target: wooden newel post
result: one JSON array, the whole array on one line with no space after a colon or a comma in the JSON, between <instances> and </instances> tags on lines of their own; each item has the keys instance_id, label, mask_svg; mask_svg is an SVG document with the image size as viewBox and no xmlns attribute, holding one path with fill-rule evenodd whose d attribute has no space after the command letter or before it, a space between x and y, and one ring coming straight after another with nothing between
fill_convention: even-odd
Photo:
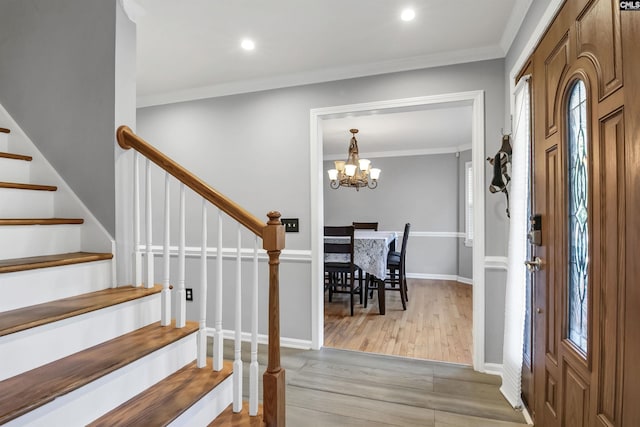
<instances>
[{"instance_id":1,"label":"wooden newel post","mask_svg":"<svg viewBox=\"0 0 640 427\"><path fill-rule=\"evenodd\" d=\"M284 228L280 221L281 213L273 211L267 214L269 219L263 233L263 248L267 251L269 258L269 310L268 363L267 368L263 376L263 400L264 422L267 427L285 427L285 371L280 365L280 329L279 306L279 256L285 245L285 235Z\"/></svg>"}]
</instances>

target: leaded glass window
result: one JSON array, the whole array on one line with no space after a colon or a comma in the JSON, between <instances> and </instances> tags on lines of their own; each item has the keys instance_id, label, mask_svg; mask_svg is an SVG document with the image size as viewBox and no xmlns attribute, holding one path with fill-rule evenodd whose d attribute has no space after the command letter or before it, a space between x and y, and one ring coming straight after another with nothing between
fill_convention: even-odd
<instances>
[{"instance_id":1,"label":"leaded glass window","mask_svg":"<svg viewBox=\"0 0 640 427\"><path fill-rule=\"evenodd\" d=\"M589 263L588 238L588 146L587 121L586 88L582 81L578 80L573 86L570 93L568 115L568 232L569 254L568 277L568 339L585 353L587 352L588 325L588 267Z\"/></svg>"}]
</instances>

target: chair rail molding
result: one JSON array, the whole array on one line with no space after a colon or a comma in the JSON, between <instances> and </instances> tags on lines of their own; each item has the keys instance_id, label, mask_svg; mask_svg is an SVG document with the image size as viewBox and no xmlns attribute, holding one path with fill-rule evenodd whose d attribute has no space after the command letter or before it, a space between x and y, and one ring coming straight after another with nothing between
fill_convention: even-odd
<instances>
[{"instance_id":1,"label":"chair rail molding","mask_svg":"<svg viewBox=\"0 0 640 427\"><path fill-rule=\"evenodd\" d=\"M486 256L484 260L485 268L488 270L500 270L507 271L508 267L508 258L504 256Z\"/></svg>"},{"instance_id":2,"label":"chair rail molding","mask_svg":"<svg viewBox=\"0 0 640 427\"><path fill-rule=\"evenodd\" d=\"M312 344L314 349L322 348L324 340L324 292L322 284L322 267L324 212L323 187L323 138L321 122L335 114L359 113L375 110L379 111L410 107L429 106L450 102L470 102L472 106L472 142L473 188L474 194L484 194L485 174L484 156L485 152L485 113L484 90L442 94L320 108L310 110L310 184L311 206L311 243L312 259L311 264L312 282L311 286L312 292L311 308L312 324ZM474 206L473 222L475 232L473 250L473 366L476 371L485 371L485 287L484 283L485 263L485 197L479 197Z\"/></svg>"},{"instance_id":3,"label":"chair rail molding","mask_svg":"<svg viewBox=\"0 0 640 427\"><path fill-rule=\"evenodd\" d=\"M299 262L311 262L311 250L282 249L280 261ZM185 253L186 257L198 258L201 256L202 246L185 246ZM237 248L228 247L230 248L222 248L222 255L223 259L229 259L236 260L238 251ZM253 259L254 248L240 248L240 254L242 261L249 261ZM154 245L151 247L153 256L162 257L164 253L162 245ZM206 247L206 254L207 258L217 258L218 252L217 247ZM267 251L263 249L258 249L258 259L261 261L268 261L268 256ZM169 246L169 255L176 258L179 254L179 250L178 246ZM142 251L146 248L146 245L141 245L137 248Z\"/></svg>"}]
</instances>

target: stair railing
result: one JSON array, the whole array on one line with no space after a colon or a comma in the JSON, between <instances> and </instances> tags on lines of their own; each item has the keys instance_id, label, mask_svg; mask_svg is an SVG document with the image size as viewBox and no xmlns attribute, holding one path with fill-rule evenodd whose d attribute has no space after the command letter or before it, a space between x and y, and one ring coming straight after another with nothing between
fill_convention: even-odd
<instances>
[{"instance_id":1,"label":"stair railing","mask_svg":"<svg viewBox=\"0 0 640 427\"><path fill-rule=\"evenodd\" d=\"M185 269L186 247L185 243L186 229L185 193L187 187L202 198L202 241L200 251L200 326L198 336L197 365L202 368L206 366L207 240L207 206L213 203L218 209L218 221L216 259L216 277L214 291L214 305L213 370L219 371L223 368L222 289L222 263L223 257L222 234L223 213L237 222L237 234L235 298L233 412L240 412L242 408L241 309L241 297L242 227L254 233L251 329L251 358L250 369L249 414L254 417L258 412L258 372L257 349L258 314L258 239L261 238L269 259L268 363L263 378L263 419L266 426L285 426L285 371L280 365L279 298L279 257L284 245L284 228L280 221L280 213L273 211L267 214L269 220L266 224L193 174L141 138L126 126L120 126L117 131L117 143L125 150L134 148L134 231L134 249L133 276L136 286L154 287L154 257L152 239L151 163L155 164L165 172L164 228L163 251L163 279L161 324L167 326L171 324L171 295L169 275L170 247L170 185L172 176L180 182L179 209L178 276L175 296L178 300L175 324L178 328L186 326L186 302ZM140 243L140 192L139 161L140 155L145 157L145 246ZM143 284L143 249L145 258L146 276Z\"/></svg>"}]
</instances>

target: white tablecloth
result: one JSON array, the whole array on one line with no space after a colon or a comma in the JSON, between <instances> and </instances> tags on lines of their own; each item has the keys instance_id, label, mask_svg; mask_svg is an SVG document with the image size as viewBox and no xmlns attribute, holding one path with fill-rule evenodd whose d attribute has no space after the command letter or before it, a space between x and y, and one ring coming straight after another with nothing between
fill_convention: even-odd
<instances>
[{"instance_id":1,"label":"white tablecloth","mask_svg":"<svg viewBox=\"0 0 640 427\"><path fill-rule=\"evenodd\" d=\"M390 244L396 240L397 236L397 232L363 230L356 230L354 234L354 263L366 273L368 273L380 279L384 279L386 275L387 258L389 250ZM325 260L331 262L344 262L345 260L341 254L333 254L325 256ZM347 238L336 237L325 237L325 241L336 241Z\"/></svg>"}]
</instances>

